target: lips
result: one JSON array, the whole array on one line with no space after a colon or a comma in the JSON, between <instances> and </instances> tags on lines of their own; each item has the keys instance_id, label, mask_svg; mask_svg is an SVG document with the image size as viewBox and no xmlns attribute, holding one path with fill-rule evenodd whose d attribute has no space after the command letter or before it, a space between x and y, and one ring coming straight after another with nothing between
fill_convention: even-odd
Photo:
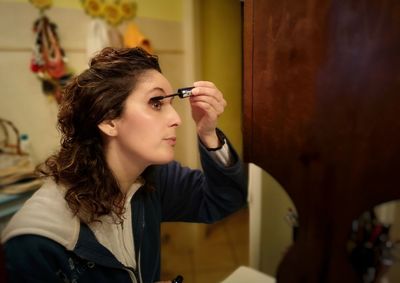
<instances>
[{"instance_id":1,"label":"lips","mask_svg":"<svg viewBox=\"0 0 400 283\"><path fill-rule=\"evenodd\" d=\"M170 137L165 139L164 139L167 143L171 145L175 145L176 143L176 137Z\"/></svg>"}]
</instances>

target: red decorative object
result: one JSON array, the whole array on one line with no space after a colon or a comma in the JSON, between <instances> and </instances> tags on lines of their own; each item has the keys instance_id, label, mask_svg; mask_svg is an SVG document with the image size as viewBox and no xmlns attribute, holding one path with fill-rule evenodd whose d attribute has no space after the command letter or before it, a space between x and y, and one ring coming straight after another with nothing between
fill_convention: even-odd
<instances>
[{"instance_id":1,"label":"red decorative object","mask_svg":"<svg viewBox=\"0 0 400 283\"><path fill-rule=\"evenodd\" d=\"M72 74L69 71L66 64L66 59L64 50L61 48L59 38L57 32L57 25L49 20L48 16L42 15L35 21L33 31L35 34L35 43L30 66L32 72L36 73L38 77L42 82L42 86L43 92L47 95L52 95L58 103L61 101L61 89L70 78Z\"/></svg>"}]
</instances>

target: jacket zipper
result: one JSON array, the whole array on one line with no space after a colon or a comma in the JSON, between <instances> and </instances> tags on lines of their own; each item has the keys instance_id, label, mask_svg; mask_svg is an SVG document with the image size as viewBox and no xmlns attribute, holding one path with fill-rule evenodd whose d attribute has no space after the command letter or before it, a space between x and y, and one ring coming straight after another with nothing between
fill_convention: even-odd
<instances>
[{"instance_id":1,"label":"jacket zipper","mask_svg":"<svg viewBox=\"0 0 400 283\"><path fill-rule=\"evenodd\" d=\"M139 279L140 283L143 283L142 279L141 268L141 251L143 239L144 232L145 226L145 213L143 204L141 204L142 224L141 226L140 239L140 243L138 251L138 260L137 258L138 266Z\"/></svg>"},{"instance_id":2,"label":"jacket zipper","mask_svg":"<svg viewBox=\"0 0 400 283\"><path fill-rule=\"evenodd\" d=\"M137 253L135 253L136 260L137 264L137 267L135 271L135 275L138 280L139 283L143 283L141 269L141 252L143 240L145 225L145 219L144 206L142 202L141 200L140 202L140 195L136 195L136 200L135 200L140 207L138 212L139 216L138 227L140 229L138 237Z\"/></svg>"}]
</instances>

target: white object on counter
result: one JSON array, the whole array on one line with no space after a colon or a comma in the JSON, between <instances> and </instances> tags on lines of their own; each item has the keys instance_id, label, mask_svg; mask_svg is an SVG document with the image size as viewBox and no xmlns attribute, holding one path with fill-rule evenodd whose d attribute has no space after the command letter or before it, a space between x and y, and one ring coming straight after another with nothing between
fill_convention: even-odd
<instances>
[{"instance_id":1,"label":"white object on counter","mask_svg":"<svg viewBox=\"0 0 400 283\"><path fill-rule=\"evenodd\" d=\"M220 283L241 283L245 282L258 283L274 283L276 282L275 278L249 267L245 266L241 266L238 268L225 279Z\"/></svg>"}]
</instances>

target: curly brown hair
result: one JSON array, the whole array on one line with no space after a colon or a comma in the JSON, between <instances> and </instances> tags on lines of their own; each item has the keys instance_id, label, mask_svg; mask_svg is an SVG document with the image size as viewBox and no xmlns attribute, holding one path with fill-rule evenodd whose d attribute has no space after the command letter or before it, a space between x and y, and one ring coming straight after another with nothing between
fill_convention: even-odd
<instances>
[{"instance_id":1,"label":"curly brown hair","mask_svg":"<svg viewBox=\"0 0 400 283\"><path fill-rule=\"evenodd\" d=\"M65 198L71 210L85 223L90 223L98 220L100 216L113 213L118 217L118 221L122 221L125 196L121 191L117 181L107 164L105 158L102 138L98 126L102 122L120 117L124 108L125 101L135 88L138 79L145 71L154 70L161 72L157 57L149 54L141 48L105 48L96 55L90 62L88 68L69 82L64 91L58 115L58 128L61 134L61 143L60 150L45 161L37 170L42 177L51 177L57 184L61 184L67 188ZM147 168L143 174L146 184L150 184L150 168Z\"/></svg>"}]
</instances>

